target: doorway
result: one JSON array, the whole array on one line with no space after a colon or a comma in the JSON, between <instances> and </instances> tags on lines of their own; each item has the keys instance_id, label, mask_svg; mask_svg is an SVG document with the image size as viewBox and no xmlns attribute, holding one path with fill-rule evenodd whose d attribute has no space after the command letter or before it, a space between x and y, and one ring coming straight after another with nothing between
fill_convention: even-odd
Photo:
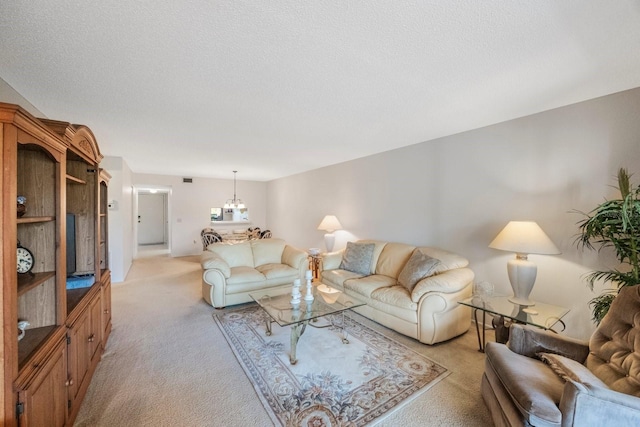
<instances>
[{"instance_id":1,"label":"doorway","mask_svg":"<svg viewBox=\"0 0 640 427\"><path fill-rule=\"evenodd\" d=\"M166 213L167 197L166 193L156 193L155 194L149 193L140 193L138 197L138 214L137 218L138 224L138 245L158 245L167 243L167 226Z\"/></svg>"},{"instance_id":2,"label":"doorway","mask_svg":"<svg viewBox=\"0 0 640 427\"><path fill-rule=\"evenodd\" d=\"M165 191L152 188L137 188L137 195L135 207L136 250L136 258L160 255L166 255L170 254L169 238L169 191Z\"/></svg>"}]
</instances>

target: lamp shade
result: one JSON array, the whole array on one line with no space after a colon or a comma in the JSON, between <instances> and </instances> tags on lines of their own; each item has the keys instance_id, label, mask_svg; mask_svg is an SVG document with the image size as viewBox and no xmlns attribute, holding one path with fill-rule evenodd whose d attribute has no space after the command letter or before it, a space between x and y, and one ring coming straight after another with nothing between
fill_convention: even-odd
<instances>
[{"instance_id":1,"label":"lamp shade","mask_svg":"<svg viewBox=\"0 0 640 427\"><path fill-rule=\"evenodd\" d=\"M317 229L325 231L331 233L336 230L341 230L342 226L336 216L332 215L326 215L323 219L319 225Z\"/></svg>"},{"instance_id":2,"label":"lamp shade","mask_svg":"<svg viewBox=\"0 0 640 427\"><path fill-rule=\"evenodd\" d=\"M494 239L489 246L490 248L522 254L538 254L553 255L561 253L557 247L535 221L510 221Z\"/></svg>"}]
</instances>

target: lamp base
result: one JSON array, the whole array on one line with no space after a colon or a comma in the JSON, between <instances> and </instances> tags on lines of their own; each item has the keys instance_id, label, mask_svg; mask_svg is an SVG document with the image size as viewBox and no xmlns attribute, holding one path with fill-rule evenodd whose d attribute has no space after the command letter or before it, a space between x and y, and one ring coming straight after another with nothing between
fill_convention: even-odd
<instances>
[{"instance_id":1,"label":"lamp base","mask_svg":"<svg viewBox=\"0 0 640 427\"><path fill-rule=\"evenodd\" d=\"M335 242L335 235L331 233L328 233L324 235L325 244L327 251L328 252L332 252Z\"/></svg>"},{"instance_id":2,"label":"lamp base","mask_svg":"<svg viewBox=\"0 0 640 427\"><path fill-rule=\"evenodd\" d=\"M513 296L508 298L510 302L524 306L530 306L535 305L535 302L529 299L529 295L534 285L537 273L537 266L532 262L527 259L527 255L518 253L516 259L509 260L507 265L508 275L514 294Z\"/></svg>"}]
</instances>

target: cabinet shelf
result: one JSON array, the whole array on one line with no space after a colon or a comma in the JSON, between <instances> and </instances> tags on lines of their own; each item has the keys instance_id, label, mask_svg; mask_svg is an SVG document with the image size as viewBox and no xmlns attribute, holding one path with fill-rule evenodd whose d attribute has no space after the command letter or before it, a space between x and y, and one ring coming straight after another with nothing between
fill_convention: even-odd
<instances>
[{"instance_id":1,"label":"cabinet shelf","mask_svg":"<svg viewBox=\"0 0 640 427\"><path fill-rule=\"evenodd\" d=\"M45 222L55 221L55 216L41 216L39 217L26 217L18 218L17 221L18 224L36 223Z\"/></svg>"},{"instance_id":2,"label":"cabinet shelf","mask_svg":"<svg viewBox=\"0 0 640 427\"><path fill-rule=\"evenodd\" d=\"M86 181L71 175L67 174L66 176L66 180L70 182L69 183L81 184L85 184L87 183Z\"/></svg>"},{"instance_id":3,"label":"cabinet shelf","mask_svg":"<svg viewBox=\"0 0 640 427\"><path fill-rule=\"evenodd\" d=\"M93 286L90 287L74 289L69 289L66 291L67 299L67 314L70 315L76 307L91 290Z\"/></svg>"},{"instance_id":4,"label":"cabinet shelf","mask_svg":"<svg viewBox=\"0 0 640 427\"><path fill-rule=\"evenodd\" d=\"M46 341L47 337L58 327L55 325L27 329L24 338L18 342L18 363L19 369L23 368L24 364L28 359L42 343Z\"/></svg>"},{"instance_id":5,"label":"cabinet shelf","mask_svg":"<svg viewBox=\"0 0 640 427\"><path fill-rule=\"evenodd\" d=\"M50 271L48 272L42 272L30 274L22 274L18 275L18 296L22 295L32 289L45 282L49 279L56 276L54 271Z\"/></svg>"}]
</instances>

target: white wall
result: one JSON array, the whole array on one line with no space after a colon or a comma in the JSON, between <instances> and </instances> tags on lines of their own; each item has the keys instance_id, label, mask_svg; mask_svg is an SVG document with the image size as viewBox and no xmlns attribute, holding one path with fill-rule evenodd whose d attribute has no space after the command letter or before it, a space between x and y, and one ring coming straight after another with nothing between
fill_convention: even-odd
<instances>
[{"instance_id":1,"label":"white wall","mask_svg":"<svg viewBox=\"0 0 640 427\"><path fill-rule=\"evenodd\" d=\"M112 177L109 183L108 192L108 200L114 206L108 210L109 238L110 266L112 276L112 282L116 283L124 280L131 266L133 258L133 245L132 241L133 231L133 210L132 173L126 162L120 157L105 157L99 166L110 173Z\"/></svg>"},{"instance_id":2,"label":"white wall","mask_svg":"<svg viewBox=\"0 0 640 427\"><path fill-rule=\"evenodd\" d=\"M171 194L169 199L170 243L171 255L175 257L179 256L196 255L202 253L202 246L200 234L203 228L210 225L210 208L215 207L222 207L226 200L233 197L233 179L227 180L193 177L193 183L183 183L183 177L134 173L133 178L135 187L158 186L171 189ZM250 225L243 225L234 228L245 228L249 226L257 226L265 229L266 219L266 202L267 184L263 182L237 180L237 197L241 198L249 210Z\"/></svg>"},{"instance_id":3,"label":"white wall","mask_svg":"<svg viewBox=\"0 0 640 427\"><path fill-rule=\"evenodd\" d=\"M39 110L5 81L0 77L0 102L10 103L14 104L19 105L27 111L36 117L42 118L46 118L47 116Z\"/></svg>"},{"instance_id":4,"label":"white wall","mask_svg":"<svg viewBox=\"0 0 640 427\"><path fill-rule=\"evenodd\" d=\"M576 222L582 217L571 210L589 211L606 197L616 197L613 188L618 167L625 167L636 173L634 181L640 184L640 88L554 110L273 181L268 184L267 223L275 233L298 247L324 247L323 232L315 230L325 214L336 214L345 229L336 233L336 250L344 246L347 240L370 238L437 246L460 253L469 259L477 281L490 281L498 292L511 293L505 265L514 254L488 249L488 245L509 220L536 220L563 252L560 256L530 255L530 259L538 264L538 277L531 297L543 302L570 307L571 311L566 317L567 335L586 339L593 329L588 301L597 295L589 290L582 276L593 268L616 267L615 258L578 251L575 246Z\"/></svg>"}]
</instances>

